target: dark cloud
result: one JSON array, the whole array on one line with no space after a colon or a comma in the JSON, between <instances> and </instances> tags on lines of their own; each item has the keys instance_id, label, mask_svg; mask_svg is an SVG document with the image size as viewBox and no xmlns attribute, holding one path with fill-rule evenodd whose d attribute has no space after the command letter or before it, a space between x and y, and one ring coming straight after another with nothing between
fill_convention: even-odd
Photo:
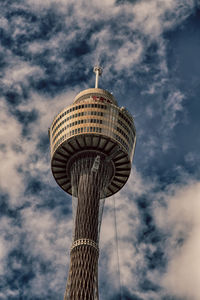
<instances>
[{"instance_id":1,"label":"dark cloud","mask_svg":"<svg viewBox=\"0 0 200 300\"><path fill-rule=\"evenodd\" d=\"M28 181L27 189L26 191L28 195L36 195L41 192L43 187L42 188L42 184L41 181L36 178L29 178L29 183Z\"/></svg>"},{"instance_id":2,"label":"dark cloud","mask_svg":"<svg viewBox=\"0 0 200 300\"><path fill-rule=\"evenodd\" d=\"M16 218L16 220L18 216L18 212L16 210L12 210L9 206L8 202L9 200L9 195L7 194L3 194L5 193L1 192L0 199L0 204L1 214L4 215L8 216L10 218Z\"/></svg>"},{"instance_id":3,"label":"dark cloud","mask_svg":"<svg viewBox=\"0 0 200 300\"><path fill-rule=\"evenodd\" d=\"M118 5L129 3L133 4L140 1L141 0L116 0L116 4L120 4Z\"/></svg>"},{"instance_id":4,"label":"dark cloud","mask_svg":"<svg viewBox=\"0 0 200 300\"><path fill-rule=\"evenodd\" d=\"M37 149L42 153L47 153L48 151L50 141L49 140L48 133L44 134L43 134L39 137L39 141L37 145Z\"/></svg>"},{"instance_id":5,"label":"dark cloud","mask_svg":"<svg viewBox=\"0 0 200 300\"><path fill-rule=\"evenodd\" d=\"M122 294L124 299L129 300L142 300L142 298L138 296L134 293L131 293L124 288Z\"/></svg>"},{"instance_id":6,"label":"dark cloud","mask_svg":"<svg viewBox=\"0 0 200 300\"><path fill-rule=\"evenodd\" d=\"M148 292L148 291L152 291L156 292L160 290L160 286L153 283L149 280L146 279L146 280L140 282L140 287L143 291Z\"/></svg>"}]
</instances>

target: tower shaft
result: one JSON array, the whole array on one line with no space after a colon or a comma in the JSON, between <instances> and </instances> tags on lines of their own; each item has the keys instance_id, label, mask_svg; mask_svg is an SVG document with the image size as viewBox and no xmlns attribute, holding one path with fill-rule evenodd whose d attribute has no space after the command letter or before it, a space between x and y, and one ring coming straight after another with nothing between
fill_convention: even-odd
<instances>
[{"instance_id":1,"label":"tower shaft","mask_svg":"<svg viewBox=\"0 0 200 300\"><path fill-rule=\"evenodd\" d=\"M72 185L78 198L75 221L74 237L74 241L72 245L70 258L71 258L69 274L68 279L65 296L65 300L98 300L98 255L99 257L98 242L99 228L100 224L99 205L102 192L104 189L106 184L106 180L108 180L108 169L103 162L95 169L95 157L88 157L80 160L76 160L72 168L71 175L72 173Z\"/></svg>"}]
</instances>

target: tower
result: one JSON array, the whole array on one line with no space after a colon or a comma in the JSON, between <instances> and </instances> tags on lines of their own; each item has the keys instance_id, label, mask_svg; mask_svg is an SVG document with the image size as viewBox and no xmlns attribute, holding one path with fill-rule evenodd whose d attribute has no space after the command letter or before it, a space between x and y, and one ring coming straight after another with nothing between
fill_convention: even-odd
<instances>
[{"instance_id":1,"label":"tower","mask_svg":"<svg viewBox=\"0 0 200 300\"><path fill-rule=\"evenodd\" d=\"M81 92L75 97L73 104L65 108L57 115L53 121L50 129L51 161L51 168L54 177L59 186L66 192L72 195L73 201L74 227L73 238L70 255L71 259L66 290L64 300L98 300L98 265L99 247L98 245L103 203L103 199L112 195L119 191L127 181L130 174L136 139L136 133L133 119L129 112L123 107L119 107L115 99L112 94L105 90L98 88L98 80L102 73L102 69L97 66L94 69L96 76L95 88L88 89Z\"/></svg>"}]
</instances>

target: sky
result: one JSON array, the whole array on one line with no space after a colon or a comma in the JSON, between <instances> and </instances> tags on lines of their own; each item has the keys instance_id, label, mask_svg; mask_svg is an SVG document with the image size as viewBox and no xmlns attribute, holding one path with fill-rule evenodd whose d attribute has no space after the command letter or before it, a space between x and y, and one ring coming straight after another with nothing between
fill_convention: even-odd
<instances>
[{"instance_id":1,"label":"sky","mask_svg":"<svg viewBox=\"0 0 200 300\"><path fill-rule=\"evenodd\" d=\"M48 130L55 115L72 102L74 98L81 90L93 87L95 82L93 66L98 63L103 67L103 73L98 86L113 93L120 106L125 106L134 117L137 134L137 142L131 175L126 185L118 194L105 200L100 243L99 278L100 300L200 300L200 294L200 151L199 119L200 104L199 100L200 80L200 2L196 0L90 0L86 1L56 0L0 0L0 209L0 300L58 300L63 299L68 272L72 230L72 215L71 198L58 187L51 174ZM120 289L114 223L114 205L116 212L121 289Z\"/></svg>"}]
</instances>

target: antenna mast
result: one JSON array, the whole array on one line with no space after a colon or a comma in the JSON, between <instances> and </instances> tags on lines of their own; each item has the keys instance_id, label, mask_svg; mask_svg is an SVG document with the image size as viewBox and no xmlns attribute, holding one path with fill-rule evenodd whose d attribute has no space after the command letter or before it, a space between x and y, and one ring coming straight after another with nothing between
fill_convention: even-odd
<instances>
[{"instance_id":1,"label":"antenna mast","mask_svg":"<svg viewBox=\"0 0 200 300\"><path fill-rule=\"evenodd\" d=\"M94 69L93 69L96 74L95 88L99 88L98 87L99 76L101 76L103 71L103 69L99 66L95 66Z\"/></svg>"}]
</instances>

